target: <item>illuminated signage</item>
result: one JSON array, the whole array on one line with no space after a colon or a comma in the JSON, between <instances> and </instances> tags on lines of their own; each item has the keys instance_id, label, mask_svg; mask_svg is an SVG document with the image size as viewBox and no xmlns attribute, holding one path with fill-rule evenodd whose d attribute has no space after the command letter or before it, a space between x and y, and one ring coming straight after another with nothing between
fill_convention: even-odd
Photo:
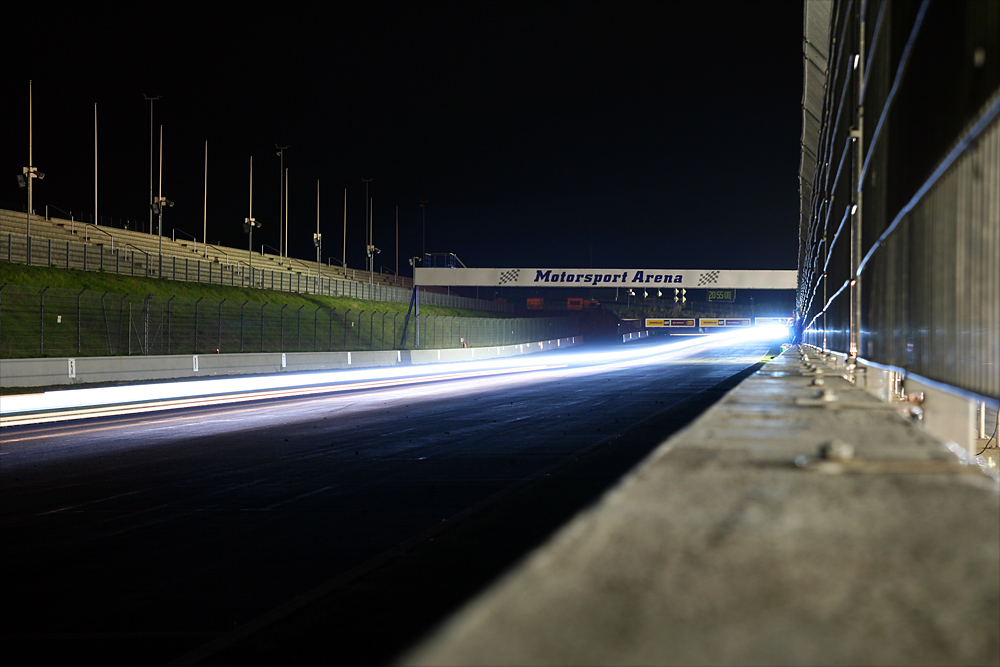
<instances>
[{"instance_id":1,"label":"illuminated signage","mask_svg":"<svg viewBox=\"0 0 1000 667\"><path fill-rule=\"evenodd\" d=\"M728 289L724 290L716 289L707 290L708 302L735 302L735 290Z\"/></svg>"},{"instance_id":2,"label":"illuminated signage","mask_svg":"<svg viewBox=\"0 0 1000 667\"><path fill-rule=\"evenodd\" d=\"M645 320L647 328L685 327L696 327L696 320L693 318L686 319L682 318L664 319L656 319L648 318Z\"/></svg>"},{"instance_id":3,"label":"illuminated signage","mask_svg":"<svg viewBox=\"0 0 1000 667\"><path fill-rule=\"evenodd\" d=\"M599 269L527 268L487 268L481 269L426 267L415 267L414 272L414 284L420 286L569 287L629 287L667 285L684 288L700 288L723 291L741 288L768 289L795 289L797 285L797 271L652 269Z\"/></svg>"}]
</instances>

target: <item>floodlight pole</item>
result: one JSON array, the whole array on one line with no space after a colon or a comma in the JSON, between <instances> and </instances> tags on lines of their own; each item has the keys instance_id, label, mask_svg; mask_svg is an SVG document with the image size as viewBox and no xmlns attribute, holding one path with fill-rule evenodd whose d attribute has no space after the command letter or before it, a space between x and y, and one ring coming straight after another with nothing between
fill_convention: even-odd
<instances>
[{"instance_id":1,"label":"floodlight pole","mask_svg":"<svg viewBox=\"0 0 1000 667\"><path fill-rule=\"evenodd\" d=\"M251 155L250 160L250 185L249 208L249 215L245 220L243 226L244 232L248 234L248 253L249 281L251 288L255 287L255 279L252 264L253 251L252 240L252 234L254 227L260 228L260 223L256 222L252 215L253 168L252 163L253 159ZM263 275L262 277L262 288L263 286Z\"/></svg>"},{"instance_id":2,"label":"floodlight pole","mask_svg":"<svg viewBox=\"0 0 1000 667\"><path fill-rule=\"evenodd\" d=\"M33 180L36 178L40 179L44 178L44 174L39 172L37 167L33 166L33 136L32 83L29 79L29 158L27 167L22 168L22 176L18 177L22 187L26 187L28 194L28 202L26 220L27 254L28 252L27 263L31 264L30 218L33 208Z\"/></svg>"},{"instance_id":3,"label":"floodlight pole","mask_svg":"<svg viewBox=\"0 0 1000 667\"><path fill-rule=\"evenodd\" d=\"M373 243L373 198L369 203L368 239L368 246L369 250L368 254L369 260L368 267L369 273L370 285L373 285L375 247Z\"/></svg>"},{"instance_id":4,"label":"floodlight pole","mask_svg":"<svg viewBox=\"0 0 1000 667\"><path fill-rule=\"evenodd\" d=\"M365 211L365 253L367 258L371 258L372 254L369 227L369 183L374 179L368 178L362 178L366 188L365 201L366 206ZM371 261L366 259L366 269L371 269ZM372 276L370 274L370 284L372 284L373 280Z\"/></svg>"},{"instance_id":5,"label":"floodlight pole","mask_svg":"<svg viewBox=\"0 0 1000 667\"><path fill-rule=\"evenodd\" d=\"M253 173L252 163L253 159L251 155L250 157L249 210L247 222L250 225L249 230L248 259L251 272L251 282L253 281L252 268L252 230L253 226L252 205Z\"/></svg>"},{"instance_id":6,"label":"floodlight pole","mask_svg":"<svg viewBox=\"0 0 1000 667\"><path fill-rule=\"evenodd\" d=\"M30 245L30 217L33 205L32 194L32 182L34 177L33 156L33 115L32 106L33 102L32 93L32 83L29 79L29 157L28 166L25 172L27 178L28 200L26 223L26 235ZM28 264L31 263L29 250Z\"/></svg>"},{"instance_id":7,"label":"floodlight pole","mask_svg":"<svg viewBox=\"0 0 1000 667\"><path fill-rule=\"evenodd\" d=\"M283 263L282 258L287 252L283 244L283 231L285 223L283 216L285 193L285 170L283 164L284 152L290 146L279 146L275 144L280 161L280 167L279 178L280 184L279 207L279 225L278 229L279 237L279 263Z\"/></svg>"},{"instance_id":8,"label":"floodlight pole","mask_svg":"<svg viewBox=\"0 0 1000 667\"><path fill-rule=\"evenodd\" d=\"M159 260L158 277L162 278L162 219L163 207L165 202L162 195L162 168L163 146L163 127L161 124L160 129L160 145L159 156L158 179L158 194L157 198L158 210L158 250Z\"/></svg>"},{"instance_id":9,"label":"floodlight pole","mask_svg":"<svg viewBox=\"0 0 1000 667\"><path fill-rule=\"evenodd\" d=\"M288 176L289 172L288 168L285 168L284 177L284 247L285 257L289 259L288 229L289 225L288 214L289 186Z\"/></svg>"},{"instance_id":10,"label":"floodlight pole","mask_svg":"<svg viewBox=\"0 0 1000 667\"><path fill-rule=\"evenodd\" d=\"M429 202L426 200L419 200L419 204L422 210L422 258L426 256L426 245L425 241L426 237L426 227L425 208L425 204Z\"/></svg>"},{"instance_id":11,"label":"floodlight pole","mask_svg":"<svg viewBox=\"0 0 1000 667\"><path fill-rule=\"evenodd\" d=\"M321 275L321 261L322 247L320 229L320 180L317 178L316 191L316 231L315 237L317 265L317 279L319 279Z\"/></svg>"},{"instance_id":12,"label":"floodlight pole","mask_svg":"<svg viewBox=\"0 0 1000 667\"><path fill-rule=\"evenodd\" d=\"M249 214L246 222L248 226L248 258L251 286L253 286L254 280L252 265L252 258L253 254L252 247L252 233L255 222L252 215L252 202L253 180L253 168L252 163L253 159L250 155L250 173L249 206Z\"/></svg>"},{"instance_id":13,"label":"floodlight pole","mask_svg":"<svg viewBox=\"0 0 1000 667\"><path fill-rule=\"evenodd\" d=\"M203 243L204 255L207 259L207 180L208 158L208 142L206 139L205 143L204 166L204 183L203 206ZM196 240L195 242L195 252L196 250Z\"/></svg>"},{"instance_id":14,"label":"floodlight pole","mask_svg":"<svg viewBox=\"0 0 1000 667\"><path fill-rule=\"evenodd\" d=\"M161 96L150 96L143 94L144 99L150 101L150 165L149 188L149 203L150 207L149 220L149 230L152 234L152 221L154 197L153 194L153 152L154 148L153 107L153 102L161 98Z\"/></svg>"},{"instance_id":15,"label":"floodlight pole","mask_svg":"<svg viewBox=\"0 0 1000 667\"><path fill-rule=\"evenodd\" d=\"M97 102L94 105L94 221L95 225L98 224L99 219L98 214L98 145L97 134L98 130L97 123Z\"/></svg>"}]
</instances>

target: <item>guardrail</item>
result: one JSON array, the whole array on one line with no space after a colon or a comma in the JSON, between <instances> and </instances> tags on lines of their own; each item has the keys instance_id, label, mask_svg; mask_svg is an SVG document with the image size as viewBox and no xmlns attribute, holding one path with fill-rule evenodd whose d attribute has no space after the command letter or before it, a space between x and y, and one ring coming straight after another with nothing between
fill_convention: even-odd
<instances>
[{"instance_id":1,"label":"guardrail","mask_svg":"<svg viewBox=\"0 0 1000 667\"><path fill-rule=\"evenodd\" d=\"M0 388L65 386L92 383L153 381L157 380L342 369L444 363L509 357L571 347L582 342L580 336L526 343L476 348L337 352L265 353L180 355L165 356L61 357L7 360L0 368ZM8 416L0 420L0 427L18 422L16 417Z\"/></svg>"},{"instance_id":2,"label":"guardrail","mask_svg":"<svg viewBox=\"0 0 1000 667\"><path fill-rule=\"evenodd\" d=\"M937 7L934 21L926 21L927 1L915 13L883 12L884 3L866 3L857 11L846 3L832 5L806 2L806 70L801 178L802 207L797 315L804 342L846 355L849 365L860 359L995 401L1000 399L1000 139L1000 81L996 75L971 77L941 61L936 53L939 43L957 43L963 26L988 25L994 21L989 3L956 3Z\"/></svg>"}]
</instances>

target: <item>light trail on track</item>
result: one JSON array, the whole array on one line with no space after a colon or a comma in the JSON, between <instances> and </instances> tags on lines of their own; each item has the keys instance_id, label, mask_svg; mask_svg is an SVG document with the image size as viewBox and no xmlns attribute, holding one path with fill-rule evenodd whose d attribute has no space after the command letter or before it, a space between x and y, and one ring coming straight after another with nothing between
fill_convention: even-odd
<instances>
[{"instance_id":1,"label":"light trail on track","mask_svg":"<svg viewBox=\"0 0 1000 667\"><path fill-rule=\"evenodd\" d=\"M566 368L584 369L598 367L608 370L636 364L653 363L657 360L733 344L743 341L782 337L788 331L779 327L747 329L649 346L640 346L596 352L569 350L513 358L443 364L239 377L94 388L57 390L43 393L5 396L0 403L0 427L37 424L95 417L114 416L330 393L357 391L533 372L543 372Z\"/></svg>"},{"instance_id":2,"label":"light trail on track","mask_svg":"<svg viewBox=\"0 0 1000 667\"><path fill-rule=\"evenodd\" d=\"M0 429L0 568L11 574L4 599L17 613L0 632L0 640L57 663L97 655L104 664L161 664L341 578L397 557L429 535L443 535L472 517L495 517L475 554L454 564L477 572L452 590L453 571L435 577L421 569L411 579L413 619L429 623L428 604L443 613L476 586L497 573L581 506L567 501L566 484L577 489L580 504L616 480L661 440L665 421L676 423L677 406L756 364L773 344L719 339L676 345L641 344L612 351L575 351L510 359L507 364L359 370L272 378L303 383L274 398ZM383 632L385 617L350 609L359 627L335 630L334 645L357 645L360 656L373 646L364 632ZM557 493L536 495L528 513L482 509L546 483L564 484ZM577 461L601 451L598 482L576 481ZM394 583L385 590L395 607L403 601ZM409 375L370 377L394 370Z\"/></svg>"}]
</instances>

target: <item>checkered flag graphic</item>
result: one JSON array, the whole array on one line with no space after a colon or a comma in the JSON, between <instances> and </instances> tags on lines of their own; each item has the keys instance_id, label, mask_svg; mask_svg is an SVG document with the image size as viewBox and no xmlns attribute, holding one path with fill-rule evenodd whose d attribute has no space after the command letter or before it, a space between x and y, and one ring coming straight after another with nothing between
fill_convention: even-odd
<instances>
[{"instance_id":1,"label":"checkered flag graphic","mask_svg":"<svg viewBox=\"0 0 1000 667\"><path fill-rule=\"evenodd\" d=\"M499 281L499 285L503 285L509 283L515 282L518 280L520 269L511 269L506 271L501 272Z\"/></svg>"},{"instance_id":2,"label":"checkered flag graphic","mask_svg":"<svg viewBox=\"0 0 1000 667\"><path fill-rule=\"evenodd\" d=\"M710 285L718 282L720 271L716 270L717 271L710 271L700 274L698 284L699 287L706 285Z\"/></svg>"}]
</instances>

